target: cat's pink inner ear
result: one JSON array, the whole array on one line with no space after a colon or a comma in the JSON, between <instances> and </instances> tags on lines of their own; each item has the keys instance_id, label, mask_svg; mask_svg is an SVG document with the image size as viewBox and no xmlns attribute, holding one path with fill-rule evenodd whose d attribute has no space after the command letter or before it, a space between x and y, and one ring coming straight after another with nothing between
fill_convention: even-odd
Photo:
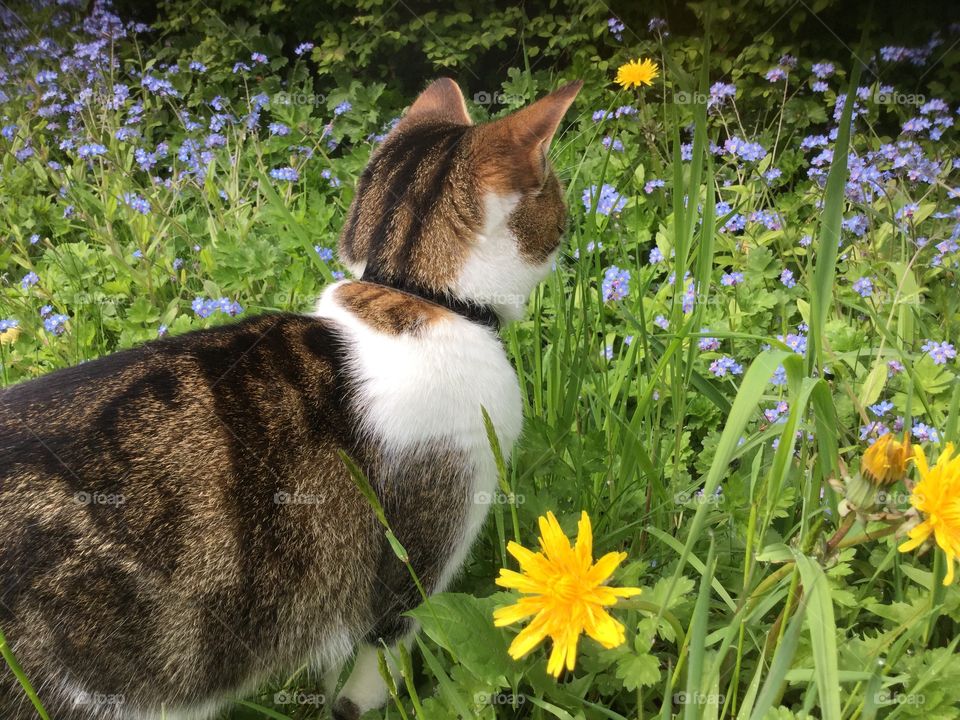
<instances>
[{"instance_id":1,"label":"cat's pink inner ear","mask_svg":"<svg viewBox=\"0 0 960 720\"><path fill-rule=\"evenodd\" d=\"M407 124L417 122L446 122L461 125L471 125L472 121L468 113L463 94L457 83L449 78L440 78L429 85L416 99L402 119L400 124Z\"/></svg>"}]
</instances>

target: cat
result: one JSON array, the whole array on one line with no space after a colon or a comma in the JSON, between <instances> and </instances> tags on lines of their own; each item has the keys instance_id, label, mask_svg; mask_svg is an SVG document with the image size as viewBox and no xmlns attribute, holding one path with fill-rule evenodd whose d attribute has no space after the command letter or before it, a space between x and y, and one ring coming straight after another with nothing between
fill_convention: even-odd
<instances>
[{"instance_id":1,"label":"cat","mask_svg":"<svg viewBox=\"0 0 960 720\"><path fill-rule=\"evenodd\" d=\"M483 522L497 475L480 407L486 408L506 456L521 432L522 408L518 379L498 336L499 325L522 317L530 293L552 268L566 220L562 188L546 156L553 137L582 84L576 81L501 119L474 126L457 83L444 77L426 88L376 151L361 176L339 243L340 258L358 280L342 280L325 288L313 315L271 314L156 341L0 390L0 628L53 720L202 720L276 676L311 663L320 666L336 720L353 720L388 701L387 688L378 670L377 648L409 644L416 627L404 614L422 599L339 452L344 451L366 475L426 592L442 592L457 573ZM12 672L0 663L0 718L17 720L36 716ZM336 697L337 678L355 652L354 666Z\"/></svg>"}]
</instances>

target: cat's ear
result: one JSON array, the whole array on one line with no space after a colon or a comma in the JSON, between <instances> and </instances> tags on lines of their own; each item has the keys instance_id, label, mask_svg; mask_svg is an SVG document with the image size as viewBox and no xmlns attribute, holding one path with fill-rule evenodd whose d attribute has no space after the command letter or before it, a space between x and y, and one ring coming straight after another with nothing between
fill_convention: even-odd
<instances>
[{"instance_id":1,"label":"cat's ear","mask_svg":"<svg viewBox=\"0 0 960 720\"><path fill-rule=\"evenodd\" d=\"M468 113L463 94L457 83L449 78L440 78L429 85L417 98L400 121L398 127L423 122L443 122L461 125L471 125L472 121Z\"/></svg>"},{"instance_id":2,"label":"cat's ear","mask_svg":"<svg viewBox=\"0 0 960 720\"><path fill-rule=\"evenodd\" d=\"M578 80L567 84L537 101L491 124L496 133L510 144L512 153L526 171L532 173L532 179L539 184L544 181L547 165L547 155L550 145L562 119L573 102L583 85L583 81Z\"/></svg>"}]
</instances>

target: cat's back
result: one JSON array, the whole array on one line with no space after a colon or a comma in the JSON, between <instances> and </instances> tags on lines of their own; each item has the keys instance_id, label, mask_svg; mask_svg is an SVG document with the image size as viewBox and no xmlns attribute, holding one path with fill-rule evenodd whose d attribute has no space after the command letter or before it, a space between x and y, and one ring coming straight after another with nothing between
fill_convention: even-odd
<instances>
[{"instance_id":1,"label":"cat's back","mask_svg":"<svg viewBox=\"0 0 960 720\"><path fill-rule=\"evenodd\" d=\"M127 448L143 453L152 447L163 448L171 455L204 446L211 435L261 445L264 436L280 426L270 419L286 413L302 415L304 425L282 424L286 431L325 428L331 419L322 413L337 413L342 355L341 344L329 324L321 319L289 314L274 314L150 342L0 390L0 476L21 464L39 463L64 467L72 457L92 449L90 441L100 441L96 449L102 463ZM79 446L81 427L85 448Z\"/></svg>"}]
</instances>

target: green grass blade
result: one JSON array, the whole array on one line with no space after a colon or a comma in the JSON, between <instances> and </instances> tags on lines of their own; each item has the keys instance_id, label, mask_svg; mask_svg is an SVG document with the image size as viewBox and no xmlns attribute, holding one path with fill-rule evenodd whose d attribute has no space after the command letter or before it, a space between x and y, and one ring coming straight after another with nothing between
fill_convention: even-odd
<instances>
[{"instance_id":1,"label":"green grass blade","mask_svg":"<svg viewBox=\"0 0 960 720\"><path fill-rule=\"evenodd\" d=\"M818 369L821 374L826 361L823 343L825 327L832 301L845 197L845 189L848 173L848 155L853 107L861 70L860 63L855 63L851 75L846 98L840 121L837 140L834 149L833 159L826 183L824 207L821 223L812 281L809 367Z\"/></svg>"},{"instance_id":2,"label":"green grass blade","mask_svg":"<svg viewBox=\"0 0 960 720\"><path fill-rule=\"evenodd\" d=\"M823 570L816 561L798 551L794 551L805 594L808 598L805 615L810 634L819 699L824 718L842 718L838 680L838 657L834 611L829 584Z\"/></svg>"},{"instance_id":3,"label":"green grass blade","mask_svg":"<svg viewBox=\"0 0 960 720\"><path fill-rule=\"evenodd\" d=\"M39 717L45 720L50 720L38 696L12 652L1 629L0 632L0 652L6 663L17 679L36 710Z\"/></svg>"}]
</instances>

